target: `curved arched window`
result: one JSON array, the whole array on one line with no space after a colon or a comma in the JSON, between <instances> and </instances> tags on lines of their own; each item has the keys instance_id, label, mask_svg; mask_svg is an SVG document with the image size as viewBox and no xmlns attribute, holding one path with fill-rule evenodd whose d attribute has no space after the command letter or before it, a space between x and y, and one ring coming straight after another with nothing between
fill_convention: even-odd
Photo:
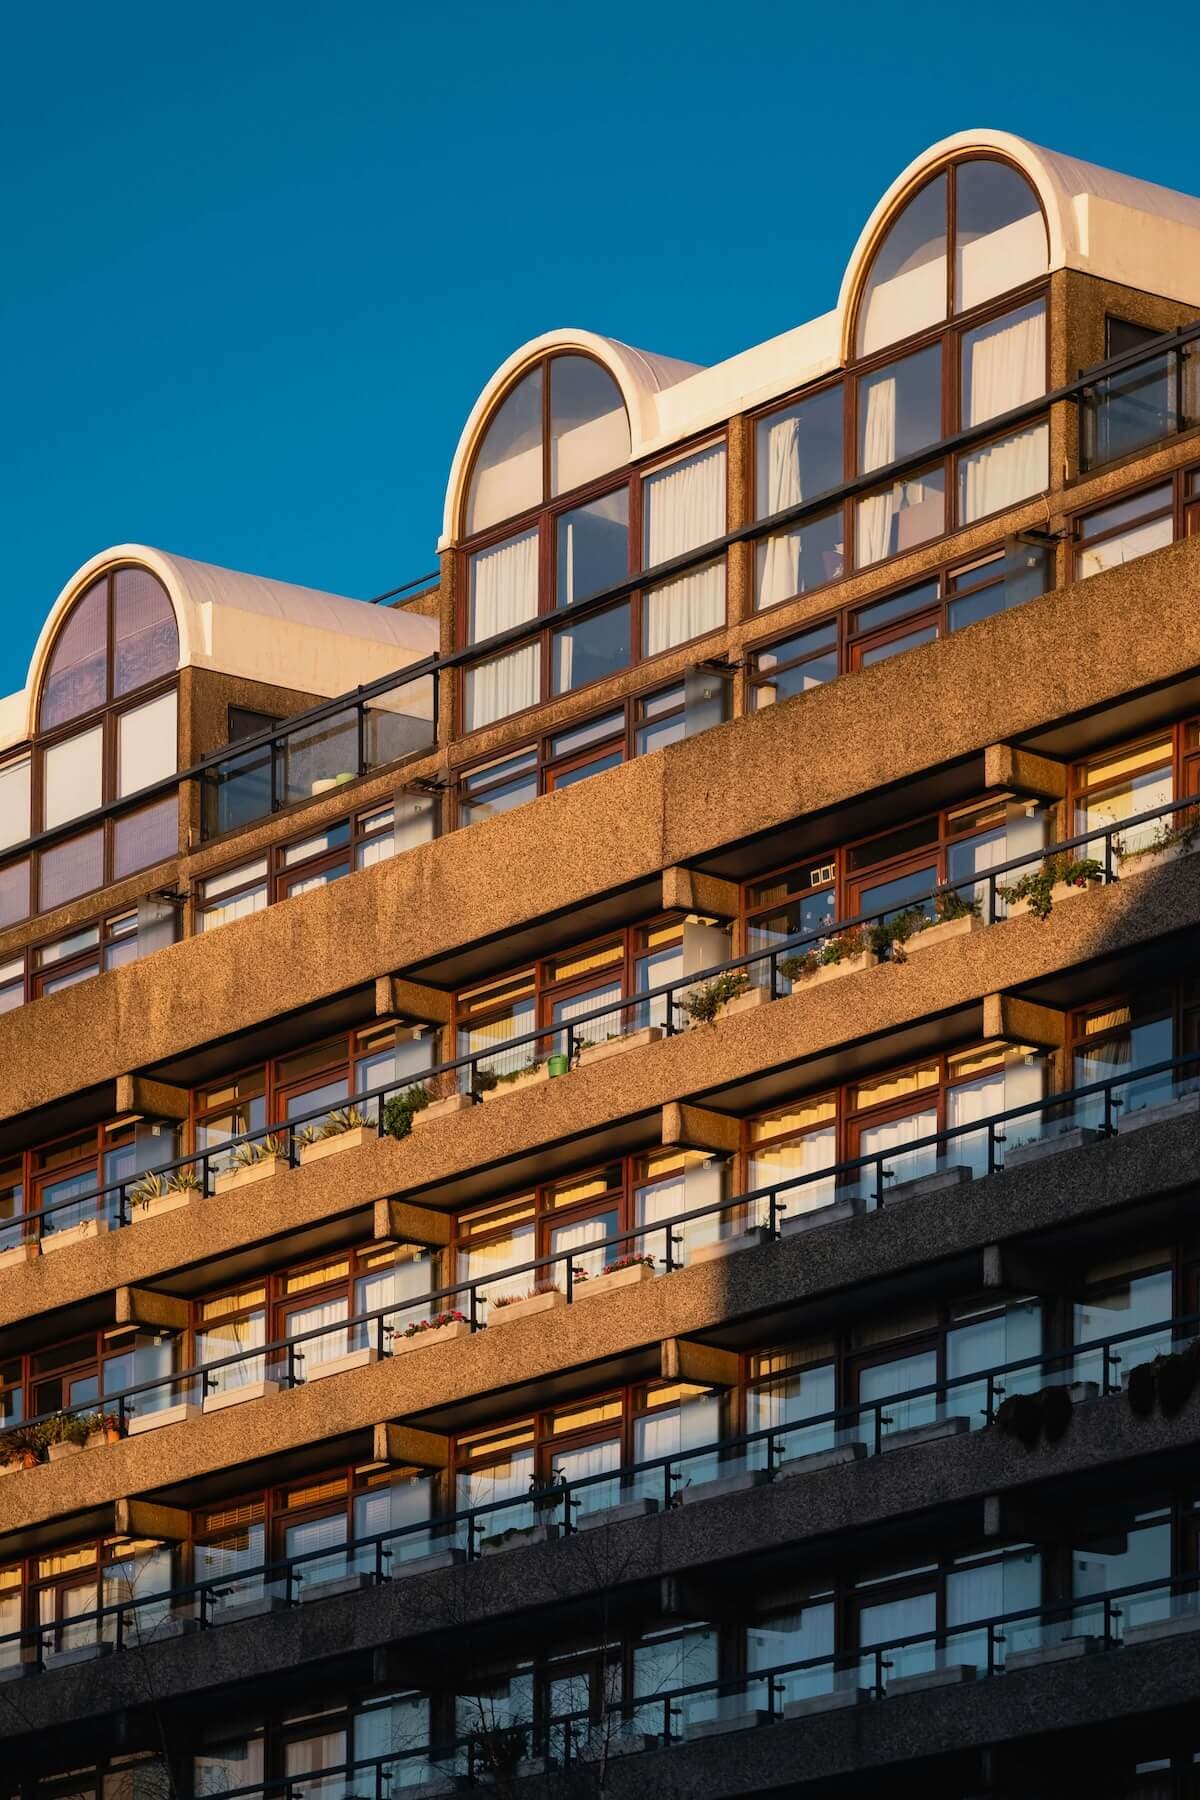
<instances>
[{"instance_id":1,"label":"curved arched window","mask_svg":"<svg viewBox=\"0 0 1200 1800\"><path fill-rule=\"evenodd\" d=\"M471 536L584 486L629 462L631 452L629 424L620 388L607 370L590 356L567 352L546 357L517 381L493 414L474 457L464 521L465 535Z\"/></svg>"},{"instance_id":2,"label":"curved arched window","mask_svg":"<svg viewBox=\"0 0 1200 1800\"><path fill-rule=\"evenodd\" d=\"M464 538L459 643L483 645L501 634L546 617L546 629L515 648L483 659L465 671L464 729L472 730L613 674L643 659L718 628L726 616L724 559L571 621L568 610L628 581L628 577L722 537L726 531L725 442L710 443L652 469L632 471L630 426L621 392L611 373L589 354L552 352L524 372L495 407L474 455L463 513Z\"/></svg>"},{"instance_id":3,"label":"curved arched window","mask_svg":"<svg viewBox=\"0 0 1200 1800\"><path fill-rule=\"evenodd\" d=\"M859 300L856 325L856 351L862 358L907 339L951 317L968 312L1045 274L1048 264L1048 240L1039 200L1027 180L1011 165L992 158L970 158L952 165L922 185L892 220L875 251Z\"/></svg>"},{"instance_id":4,"label":"curved arched window","mask_svg":"<svg viewBox=\"0 0 1200 1800\"><path fill-rule=\"evenodd\" d=\"M0 925L7 925L31 912L45 912L171 857L178 849L178 798L175 792L141 806L114 808L113 815L68 834L62 828L166 780L179 768L177 682L179 643L174 609L165 588L147 569L127 564L99 575L72 604L57 631L46 662L37 699L36 734L30 750L0 766L0 850L51 831L58 835L31 855L0 867Z\"/></svg>"},{"instance_id":5,"label":"curved arched window","mask_svg":"<svg viewBox=\"0 0 1200 1800\"><path fill-rule=\"evenodd\" d=\"M856 301L855 352L844 378L810 389L756 421L755 472L758 517L771 517L878 470L881 484L759 544L756 603L770 606L900 555L1026 501L1048 487L1049 429L1045 415L1003 432L989 423L1039 400L1048 388L1047 293L1048 239L1039 201L1023 174L998 158L965 156L929 177L898 209L878 241ZM979 429L978 439L956 453L937 452L946 439Z\"/></svg>"}]
</instances>

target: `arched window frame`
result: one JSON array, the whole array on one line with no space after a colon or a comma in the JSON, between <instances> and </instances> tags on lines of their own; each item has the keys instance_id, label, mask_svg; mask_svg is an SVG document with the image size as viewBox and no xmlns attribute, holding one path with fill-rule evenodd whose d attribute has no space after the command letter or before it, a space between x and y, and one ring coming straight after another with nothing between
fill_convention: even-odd
<instances>
[{"instance_id":1,"label":"arched window frame","mask_svg":"<svg viewBox=\"0 0 1200 1800\"><path fill-rule=\"evenodd\" d=\"M178 798L176 792L138 806L138 792L167 777L166 769L121 795L119 761L122 723L129 715L165 697L178 695L178 622L164 586L176 631L176 667L120 696L113 696L114 616L115 577L128 567L163 582L138 562L112 564L85 583L64 610L40 670L33 711L34 729L30 742L0 765L0 776L28 767L28 828L21 838L12 837L5 849L12 853L0 868L0 929L95 893L175 854L178 847ZM105 700L68 721L42 730L40 721L46 680L56 648L78 605L99 581L104 583L106 616ZM72 818L46 820L47 760L59 747L92 732L99 732L100 772L98 802L79 811L77 832ZM180 718L176 698L174 754L170 757L170 774L179 769ZM53 831L55 840L22 856L24 841Z\"/></svg>"},{"instance_id":2,"label":"arched window frame","mask_svg":"<svg viewBox=\"0 0 1200 1800\"><path fill-rule=\"evenodd\" d=\"M542 384L543 494L550 492L552 374L549 367L562 357L585 357L599 365L621 389L612 368L585 349L564 344L523 366L496 396L482 425L466 468L458 505L456 642L463 647L472 644L472 586L474 561L481 553L536 531L537 607L529 622L532 635L535 618L544 628L529 640L537 644L536 698L530 704L498 714L483 723L496 725L590 684L583 680L563 687L555 681L555 634L549 621L568 622L571 608L559 606L557 594L557 533L562 517L599 501L621 495L625 497L627 535L625 564L606 586L632 578L646 565L642 549L646 534L646 485L666 470L718 450L722 457L720 516L710 538L725 535L726 431L712 433L641 463L630 462L467 537L465 530L467 507L479 455L498 412L517 387L539 367L548 373ZM627 610L628 656L598 679L627 672L659 652L649 648L648 593L638 590L614 601L611 613ZM696 639L725 625L726 607L723 585L719 619L696 634ZM483 727L471 724L464 697L462 713L465 731ZM589 615L593 620L611 617L608 607ZM697 577L685 577L679 584L705 579L703 569ZM470 678L470 669L463 678L466 692Z\"/></svg>"},{"instance_id":3,"label":"arched window frame","mask_svg":"<svg viewBox=\"0 0 1200 1800\"><path fill-rule=\"evenodd\" d=\"M953 313L955 171L967 163L996 162L1018 174L1034 198L1049 242L1045 205L1025 170L1003 154L966 150L931 167L896 202L882 222L858 275L849 309L846 338L850 350L843 371L773 402L752 416L751 490L759 496L763 433L771 420L817 396L841 388L842 480L847 484L870 472L860 467L859 424L868 382L882 370L928 351L938 350L938 429L928 467L909 478L916 482L926 471L942 481L943 502L940 528L878 556L862 557L858 540L861 499L834 500L819 524L841 513L841 564L797 591L807 593L931 545L1012 509L1018 500L966 519L959 501L960 474L965 459L1006 438L1003 431L989 435L981 427L979 440L969 452L937 455L936 444L965 429L962 370L964 340L981 327L1040 302L1045 310L1045 391L1050 391L1050 269L964 313ZM933 324L860 357L856 353L860 315L876 256L902 212L930 182L942 176L948 178L947 316ZM796 594L772 591L764 599L761 563L755 591L758 608L785 603ZM759 500L757 516L768 516L772 508Z\"/></svg>"}]
</instances>

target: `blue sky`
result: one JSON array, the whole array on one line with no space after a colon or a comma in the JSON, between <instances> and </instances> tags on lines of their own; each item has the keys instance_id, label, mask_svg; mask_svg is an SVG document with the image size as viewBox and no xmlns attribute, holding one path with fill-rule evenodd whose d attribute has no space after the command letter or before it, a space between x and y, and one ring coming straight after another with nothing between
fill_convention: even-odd
<instances>
[{"instance_id":1,"label":"blue sky","mask_svg":"<svg viewBox=\"0 0 1200 1800\"><path fill-rule=\"evenodd\" d=\"M1170 185L1200 193L1200 146L1188 108L1169 105L1163 75L1180 48L1167 28L1129 37L1129 8L1098 0L967 8L960 4L816 6L770 0L421 5L404 0L207 0L205 7L67 2L8 14L0 89L0 364L3 428L0 504L6 547L2 691L20 685L40 622L65 579L93 551L129 539L349 594L368 596L433 567L446 468L464 416L493 368L520 342L553 325L581 325L683 358L709 363L828 308L860 225L883 189L917 150L953 129L990 124Z\"/></svg>"}]
</instances>

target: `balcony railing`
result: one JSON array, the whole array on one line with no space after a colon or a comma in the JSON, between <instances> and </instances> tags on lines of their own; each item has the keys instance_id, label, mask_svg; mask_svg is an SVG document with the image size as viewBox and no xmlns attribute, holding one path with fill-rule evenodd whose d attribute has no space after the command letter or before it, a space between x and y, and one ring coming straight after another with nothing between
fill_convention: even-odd
<instances>
[{"instance_id":1,"label":"balcony railing","mask_svg":"<svg viewBox=\"0 0 1200 1800\"><path fill-rule=\"evenodd\" d=\"M387 1135L387 1101L428 1085L463 1092L477 1102L501 1080L493 1066L502 1061L515 1075L557 1053L571 1069L589 1043L655 1023L668 1036L688 1027L687 999L724 975L766 987L772 1001L793 991L796 984L781 965L834 941L866 936L901 915L923 914L932 923L939 900L954 894L985 921L1000 921L1009 914L1002 890L1051 860L1094 861L1096 883L1116 881L1122 845L1141 844L1174 821L1189 823L1200 805L1200 796L1189 796L1011 860L908 901L839 921L819 931L797 934L580 1015L399 1076L338 1103L358 1107L381 1137ZM239 1147L273 1141L281 1159L291 1167L298 1163L305 1129L318 1129L336 1109L325 1105L226 1139L221 1144L183 1155L45 1207L0 1220L0 1250L53 1235L56 1230L85 1228L94 1218L113 1228L130 1224L137 1192L153 1174L163 1183L185 1176L196 1199L212 1194L217 1176L228 1170ZM1034 1111L1044 1112L1049 1102L1040 1102Z\"/></svg>"},{"instance_id":2,"label":"balcony railing","mask_svg":"<svg viewBox=\"0 0 1200 1800\"><path fill-rule=\"evenodd\" d=\"M55 1623L46 1621L0 1637L0 1670L18 1663L39 1667L57 1650L104 1642L119 1650L218 1625L247 1607L291 1607L319 1597L324 1584L372 1586L403 1577L430 1556L453 1550L460 1559L477 1560L489 1536L545 1526L568 1536L581 1529L581 1520L636 1499L650 1512L671 1509L686 1500L688 1487L754 1469L770 1480L789 1463L842 1445L859 1444L869 1456L888 1451L898 1431L961 1417L975 1429L990 1428L1005 1397L1089 1378L1088 1397L1120 1392L1132 1370L1156 1356L1193 1345L1200 1333L1200 1315L1190 1314L1038 1353L869 1401L799 1417L576 1478L555 1471L549 1481L532 1481L528 1492L418 1518L374 1534L259 1563L250 1554L212 1576L111 1602Z\"/></svg>"}]
</instances>

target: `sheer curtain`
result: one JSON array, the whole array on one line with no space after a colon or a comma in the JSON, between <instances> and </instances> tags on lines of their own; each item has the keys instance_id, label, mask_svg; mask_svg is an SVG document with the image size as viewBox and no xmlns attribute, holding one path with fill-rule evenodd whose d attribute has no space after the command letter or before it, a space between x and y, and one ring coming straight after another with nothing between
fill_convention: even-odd
<instances>
[{"instance_id":1,"label":"sheer curtain","mask_svg":"<svg viewBox=\"0 0 1200 1800\"><path fill-rule=\"evenodd\" d=\"M905 1153L903 1147L925 1137L931 1136L937 1129L937 1115L935 1110L926 1110L862 1130L859 1145L859 1155L885 1154L895 1151L902 1153L890 1156L888 1165L892 1171L893 1183L897 1184L932 1173L937 1167L937 1146L931 1145L919 1151ZM874 1189L874 1170L869 1166L859 1174L866 1191Z\"/></svg>"},{"instance_id":2,"label":"sheer curtain","mask_svg":"<svg viewBox=\"0 0 1200 1800\"><path fill-rule=\"evenodd\" d=\"M644 566L655 566L723 535L726 527L725 494L725 450L718 445L650 476L644 482L645 521ZM645 653L648 657L720 626L725 616L725 564L723 559L646 595Z\"/></svg>"},{"instance_id":3,"label":"sheer curtain","mask_svg":"<svg viewBox=\"0 0 1200 1800\"><path fill-rule=\"evenodd\" d=\"M603 1248L608 1237L608 1222L602 1218L594 1218L568 1225L560 1226L553 1231L551 1247L554 1254L570 1255L573 1266L585 1271L587 1277L594 1277L600 1273L607 1258L622 1253L615 1247L609 1252ZM557 1264L545 1272L545 1276L565 1290L566 1281L564 1265Z\"/></svg>"},{"instance_id":4,"label":"sheer curtain","mask_svg":"<svg viewBox=\"0 0 1200 1800\"><path fill-rule=\"evenodd\" d=\"M751 1186L756 1189L832 1168L836 1158L836 1132L831 1128L811 1132L775 1149L762 1153L751 1162ZM835 1197L835 1177L824 1180L815 1180L790 1188L783 1188L778 1197L786 1215L794 1215L817 1209L831 1203ZM765 1222L769 1203L764 1199L760 1204L760 1222Z\"/></svg>"},{"instance_id":5,"label":"sheer curtain","mask_svg":"<svg viewBox=\"0 0 1200 1800\"><path fill-rule=\"evenodd\" d=\"M874 382L868 391L862 465L864 472L888 466L896 458L896 382L894 376ZM865 498L859 502L857 521L857 560L861 567L885 558L890 552L893 517L898 509L899 489L894 487L882 493Z\"/></svg>"},{"instance_id":6,"label":"sheer curtain","mask_svg":"<svg viewBox=\"0 0 1200 1800\"><path fill-rule=\"evenodd\" d=\"M538 608L538 532L531 531L475 554L471 563L471 642L480 643L536 616ZM533 643L470 670L467 676L467 729L473 729L534 704L538 698L539 647Z\"/></svg>"},{"instance_id":7,"label":"sheer curtain","mask_svg":"<svg viewBox=\"0 0 1200 1800\"><path fill-rule=\"evenodd\" d=\"M1044 306L1040 303L969 334L964 375L968 397L964 426L974 426L1037 397L1045 391L1046 346ZM965 457L962 466L962 505L964 521L986 516L1042 490L1047 484L1048 424L1043 421Z\"/></svg>"},{"instance_id":8,"label":"sheer curtain","mask_svg":"<svg viewBox=\"0 0 1200 1800\"><path fill-rule=\"evenodd\" d=\"M769 515L800 504L803 498L800 462L800 421L796 413L773 421L767 431L766 509ZM799 531L770 537L763 548L758 604L763 607L800 593L801 541Z\"/></svg>"},{"instance_id":9,"label":"sheer curtain","mask_svg":"<svg viewBox=\"0 0 1200 1800\"><path fill-rule=\"evenodd\" d=\"M554 1456L554 1470L569 1481L580 1481L620 1469L620 1445L618 1440L611 1439L595 1444L566 1451L558 1451ZM574 1495L579 1503L575 1516L615 1506L620 1500L620 1476L615 1474L611 1480L595 1480Z\"/></svg>"},{"instance_id":10,"label":"sheer curtain","mask_svg":"<svg viewBox=\"0 0 1200 1800\"><path fill-rule=\"evenodd\" d=\"M265 1365L263 1356L247 1353L263 1346L266 1340L265 1314L257 1313L248 1317L215 1325L201 1332L199 1344L199 1359L202 1367L235 1355L237 1359L214 1371L209 1378L208 1392L222 1393L243 1385L264 1381Z\"/></svg>"},{"instance_id":11,"label":"sheer curtain","mask_svg":"<svg viewBox=\"0 0 1200 1800\"><path fill-rule=\"evenodd\" d=\"M1005 1107L1005 1082L1002 1070L977 1081L953 1088L950 1092L947 1113L947 1125L952 1128L967 1125L1003 1112ZM976 1176L985 1173L988 1165L987 1132L967 1133L946 1144L946 1161L953 1166L968 1166Z\"/></svg>"},{"instance_id":12,"label":"sheer curtain","mask_svg":"<svg viewBox=\"0 0 1200 1800\"><path fill-rule=\"evenodd\" d=\"M297 1346L297 1361L302 1355L301 1370L308 1371L321 1363L346 1355L348 1346L348 1335L344 1328L348 1315L348 1302L343 1298L330 1300L291 1314L287 1321L287 1337L293 1338L309 1331L320 1331L322 1335Z\"/></svg>"}]
</instances>

